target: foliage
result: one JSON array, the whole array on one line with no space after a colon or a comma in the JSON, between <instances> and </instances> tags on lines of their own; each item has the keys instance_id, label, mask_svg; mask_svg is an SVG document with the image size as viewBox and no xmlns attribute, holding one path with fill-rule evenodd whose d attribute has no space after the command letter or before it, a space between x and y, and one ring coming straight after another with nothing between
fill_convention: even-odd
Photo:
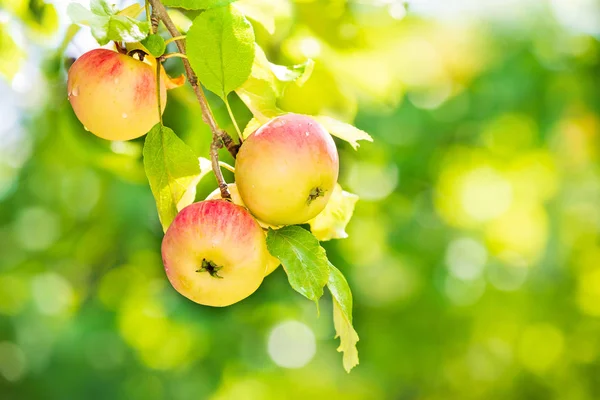
<instances>
[{"instance_id":1,"label":"foliage","mask_svg":"<svg viewBox=\"0 0 600 400\"><path fill-rule=\"evenodd\" d=\"M478 14L474 25L459 11L455 21L409 10L406 16L391 4L375 6L354 2L273 1L269 31L248 14L257 42L269 62L290 67L314 59L313 73L303 85L289 84L273 102L277 108L353 123L376 140L362 141L359 153L343 140L336 139L343 167L339 180L343 188L360 196L345 239L321 243L332 263L344 273L354 293L352 323L360 335L361 364L348 375L340 367L332 337L347 327L341 301L326 293L321 300L321 316L300 296L294 296L283 268L266 277L260 290L242 303L220 310L198 307L177 295L166 282L158 250L163 233L142 164L143 139L122 143L102 142L83 130L65 100L65 71L31 63L49 56L47 37L58 29L49 22L60 2L0 1L0 7L11 16L11 24L3 23L0 44L0 116L0 313L0 393L2 398L192 398L435 398L597 398L598 335L598 189L598 40L591 35L571 30L586 24L561 25L568 14L547 14L554 10L529 12L525 3L501 24L499 11L491 18ZM189 86L171 91L164 121L196 155L207 155L211 138ZM287 369L286 362L300 359L293 348L312 354L298 337L287 335L288 347L277 346L276 328L289 319L302 322L312 333L318 350L300 369ZM246 126L256 114L237 89L228 97L240 126ZM209 101L222 128L235 132L222 101L208 92ZM203 178L196 188L198 200L214 189L214 178ZM77 57L86 46L81 42L67 48L67 57ZM179 11L179 21L191 23L196 14ZM182 72L177 60L165 64L170 73Z\"/></svg>"}]
</instances>

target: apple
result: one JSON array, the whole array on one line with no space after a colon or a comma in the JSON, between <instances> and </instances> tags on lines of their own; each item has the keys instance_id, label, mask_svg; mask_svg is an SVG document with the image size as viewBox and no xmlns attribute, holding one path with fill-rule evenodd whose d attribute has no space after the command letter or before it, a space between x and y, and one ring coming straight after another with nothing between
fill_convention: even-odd
<instances>
[{"instance_id":1,"label":"apple","mask_svg":"<svg viewBox=\"0 0 600 400\"><path fill-rule=\"evenodd\" d=\"M89 51L77 59L68 71L68 97L76 115L85 128L97 136L109 140L127 140L136 138L145 134L159 121L156 82L156 59L149 55L137 58L114 50L101 48ZM163 71L160 87L161 97L161 112L163 112L167 101L166 89L170 87L171 82Z\"/></svg>"},{"instance_id":2,"label":"apple","mask_svg":"<svg viewBox=\"0 0 600 400\"><path fill-rule=\"evenodd\" d=\"M242 207L245 207L245 205L240 197L239 192L235 183L231 183L233 184L228 184L228 188L230 193L232 202ZM270 274L280 265L280 261L269 253L267 259L267 263L265 275L266 276ZM217 188L207 196L206 200L221 199L221 193L219 188ZM268 227L276 228L276 227L265 223L259 220L256 220L263 229L266 236Z\"/></svg>"},{"instance_id":3,"label":"apple","mask_svg":"<svg viewBox=\"0 0 600 400\"><path fill-rule=\"evenodd\" d=\"M191 204L180 211L167 230L162 242L162 258L166 273L171 284L180 294L197 303L210 306L227 306L242 300L257 290L264 278L268 255L264 232L258 223L246 209L225 200L208 200Z\"/></svg>"},{"instance_id":4,"label":"apple","mask_svg":"<svg viewBox=\"0 0 600 400\"><path fill-rule=\"evenodd\" d=\"M251 213L264 222L276 225L287 225L304 223L319 214L325 207L332 193L338 178L339 162L335 144L330 134L316 121L308 116L296 114L287 114L275 118L263 125L250 135L242 144L236 159L235 174L236 182L241 198Z\"/></svg>"}]
</instances>

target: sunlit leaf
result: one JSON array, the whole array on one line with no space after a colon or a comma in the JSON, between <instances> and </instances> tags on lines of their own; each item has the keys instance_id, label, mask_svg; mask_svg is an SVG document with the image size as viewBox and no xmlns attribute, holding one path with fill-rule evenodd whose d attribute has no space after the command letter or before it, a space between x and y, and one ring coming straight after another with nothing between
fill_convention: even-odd
<instances>
[{"instance_id":1,"label":"sunlit leaf","mask_svg":"<svg viewBox=\"0 0 600 400\"><path fill-rule=\"evenodd\" d=\"M255 45L255 55L250 76L236 91L237 94L251 111L256 119L262 123L266 122L273 117L286 113L278 107L278 99L282 96L285 89L288 84L295 81L300 84L307 80L311 73L314 65L313 61L309 59L305 63L290 67L278 65L269 62L263 50L257 45Z\"/></svg>"},{"instance_id":2,"label":"sunlit leaf","mask_svg":"<svg viewBox=\"0 0 600 400\"><path fill-rule=\"evenodd\" d=\"M367 133L357 128L350 124L342 122L333 118L326 116L313 116L314 119L321 123L326 130L332 135L337 137L350 143L355 150L359 147L358 140L365 140L371 142L373 141L372 137Z\"/></svg>"},{"instance_id":3,"label":"sunlit leaf","mask_svg":"<svg viewBox=\"0 0 600 400\"><path fill-rule=\"evenodd\" d=\"M201 177L199 160L191 148L187 145L169 128L156 124L146 137L143 153L145 170L156 202L160 220L165 232L179 210L193 202L195 195L195 188Z\"/></svg>"},{"instance_id":4,"label":"sunlit leaf","mask_svg":"<svg viewBox=\"0 0 600 400\"><path fill-rule=\"evenodd\" d=\"M92 0L89 10L77 3L71 3L67 8L67 13L73 23L89 26L94 37L100 45L106 44L110 41L127 42L135 42L143 40L148 35L149 25L147 21L139 21L132 17L136 15L141 11L140 6L131 6L120 12L113 6L107 3L106 0Z\"/></svg>"},{"instance_id":5,"label":"sunlit leaf","mask_svg":"<svg viewBox=\"0 0 600 400\"><path fill-rule=\"evenodd\" d=\"M359 341L359 337L352 324L352 294L345 278L341 272L331 264L329 264L329 277L327 286L332 295L333 307L333 317L336 336L340 338L340 345L337 350L343 353L343 364L346 371L348 372L359 363L358 352L355 344Z\"/></svg>"},{"instance_id":6,"label":"sunlit leaf","mask_svg":"<svg viewBox=\"0 0 600 400\"><path fill-rule=\"evenodd\" d=\"M290 285L297 291L318 305L318 299L323 295L323 289L329 278L329 265L325 251L320 245L317 239L308 231L298 226L287 226L276 230L269 228L267 236L267 246L270 253L275 257L280 260L286 272Z\"/></svg>"},{"instance_id":7,"label":"sunlit leaf","mask_svg":"<svg viewBox=\"0 0 600 400\"><path fill-rule=\"evenodd\" d=\"M8 79L12 79L19 70L25 58L25 53L17 44L13 39L9 31L9 28L7 24L0 24L0 54L3 54L0 58L0 74Z\"/></svg>"},{"instance_id":8,"label":"sunlit leaf","mask_svg":"<svg viewBox=\"0 0 600 400\"><path fill-rule=\"evenodd\" d=\"M255 131L262 125L256 118L252 118L248 123L244 129L242 133L242 138L245 139L249 136Z\"/></svg>"},{"instance_id":9,"label":"sunlit leaf","mask_svg":"<svg viewBox=\"0 0 600 400\"><path fill-rule=\"evenodd\" d=\"M240 0L236 2L235 7L239 9L246 17L262 25L269 34L274 34L275 30L275 16L273 12L273 7L270 0L266 1L248 0Z\"/></svg>"},{"instance_id":10,"label":"sunlit leaf","mask_svg":"<svg viewBox=\"0 0 600 400\"><path fill-rule=\"evenodd\" d=\"M313 234L319 241L325 241L335 239L347 238L348 236L345 229L351 218L354 210L354 207L359 198L357 195L344 191L339 184L336 184L333 192L324 210L309 222Z\"/></svg>"},{"instance_id":11,"label":"sunlit leaf","mask_svg":"<svg viewBox=\"0 0 600 400\"><path fill-rule=\"evenodd\" d=\"M228 93L234 90L244 83L250 74L254 57L254 33L251 25L239 11L231 7L231 6L212 9L201 13L194 21L187 35L187 55L192 66L204 86L225 100Z\"/></svg>"}]
</instances>

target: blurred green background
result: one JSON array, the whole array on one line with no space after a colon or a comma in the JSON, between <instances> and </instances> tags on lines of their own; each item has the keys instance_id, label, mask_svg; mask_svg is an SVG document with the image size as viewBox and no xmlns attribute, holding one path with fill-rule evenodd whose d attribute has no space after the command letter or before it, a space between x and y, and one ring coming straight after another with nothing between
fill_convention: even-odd
<instances>
[{"instance_id":1,"label":"blurred green background","mask_svg":"<svg viewBox=\"0 0 600 400\"><path fill-rule=\"evenodd\" d=\"M96 45L85 29L65 48L59 47L69 22L65 12L68 1L0 0L0 399L599 399L600 387L600 6L592 0L504 1L417 1L406 4L390 0L240 0L239 5L253 21L258 39L271 61L287 65L316 59L314 75L303 87L289 87L279 106L290 111L325 114L350 122L374 136L374 143L363 143L357 152L340 140L341 186L361 197L348 230L350 238L324 243L331 260L347 277L354 293L354 323L359 335L360 364L349 375L343 370L334 335L329 294L322 299L320 318L311 303L292 290L281 268L267 278L255 295L224 310L199 306L177 294L166 279L160 258L162 232L140 158L144 138L127 143L103 141L84 131L67 102L65 64ZM201 155L207 155L210 136L188 85L170 92L164 121ZM212 95L209 99L223 127L234 132L220 100ZM242 126L252 115L237 98L232 97L234 110ZM198 200L217 187L211 174L199 184ZM182 69L179 60L168 60L167 67L174 74ZM190 23L182 13L172 14L183 28Z\"/></svg>"}]
</instances>

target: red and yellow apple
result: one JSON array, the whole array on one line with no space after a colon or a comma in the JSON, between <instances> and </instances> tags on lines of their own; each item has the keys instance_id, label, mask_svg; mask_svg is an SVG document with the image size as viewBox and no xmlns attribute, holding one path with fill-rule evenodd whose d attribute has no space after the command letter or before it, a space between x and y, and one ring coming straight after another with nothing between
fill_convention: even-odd
<instances>
[{"instance_id":1,"label":"red and yellow apple","mask_svg":"<svg viewBox=\"0 0 600 400\"><path fill-rule=\"evenodd\" d=\"M117 51L102 48L89 51L76 60L68 71L68 97L76 115L85 128L97 136L110 140L127 140L136 138L145 134L159 121L156 82L156 59L149 55L143 56L143 61ZM160 87L161 101L161 112L164 111L167 99L166 89L175 86L163 71Z\"/></svg>"},{"instance_id":2,"label":"red and yellow apple","mask_svg":"<svg viewBox=\"0 0 600 400\"><path fill-rule=\"evenodd\" d=\"M231 197L233 203L242 207L245 207L245 205L240 197L239 192L235 183L230 183L228 187ZM265 275L266 276L270 274L280 265L280 261L269 253L267 259L267 263ZM207 196L206 200L221 199L221 193L219 188L217 188ZM263 229L266 236L268 227L275 227L258 220L257 221Z\"/></svg>"},{"instance_id":3,"label":"red and yellow apple","mask_svg":"<svg viewBox=\"0 0 600 400\"><path fill-rule=\"evenodd\" d=\"M273 119L259 128L244 141L236 158L235 175L237 187L242 200L251 213L264 222L276 225L287 225L303 223L314 217L324 209L332 193L338 177L339 167L338 153L331 135L316 121L308 116L295 114L287 114Z\"/></svg>"},{"instance_id":4,"label":"red and yellow apple","mask_svg":"<svg viewBox=\"0 0 600 400\"><path fill-rule=\"evenodd\" d=\"M167 230L162 243L162 258L169 281L180 294L197 303L212 306L227 306L242 300L257 290L263 280L269 254L266 245L265 235L258 223L245 208L224 200L208 200L189 205L180 211Z\"/></svg>"}]
</instances>

